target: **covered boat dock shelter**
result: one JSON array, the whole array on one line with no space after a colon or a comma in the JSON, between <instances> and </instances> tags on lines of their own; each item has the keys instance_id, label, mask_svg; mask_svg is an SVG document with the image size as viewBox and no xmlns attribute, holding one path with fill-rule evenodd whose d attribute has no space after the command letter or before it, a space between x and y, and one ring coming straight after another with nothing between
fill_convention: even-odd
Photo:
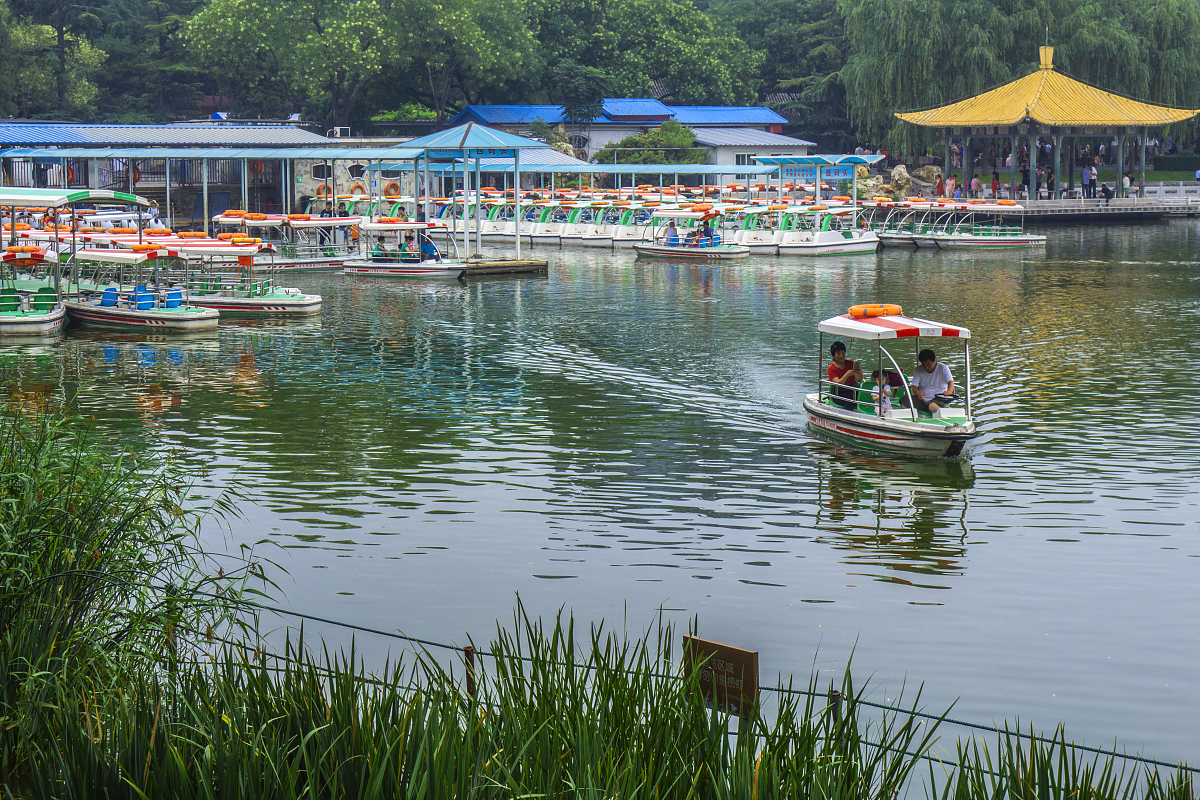
<instances>
[{"instance_id":1,"label":"covered boat dock shelter","mask_svg":"<svg viewBox=\"0 0 1200 800\"><path fill-rule=\"evenodd\" d=\"M1069 188L1074 189L1074 156L1069 157L1066 171L1062 169L1064 140L1068 145L1068 153L1073 154L1075 141L1082 138L1117 139L1117 176L1126 174L1125 149L1131 139L1138 151L1138 195L1144 197L1147 144L1150 129L1187 121L1198 114L1200 110L1178 109L1141 102L1091 86L1053 69L1053 47L1041 46L1039 70L969 99L929 109L895 114L901 120L921 127L941 129L944 133L945 163L949 169L952 138L962 136L964 183L974 175L974 149L990 139L1007 140L1014 155L1022 139L1028 138L1031 175L1037 168L1038 139L1050 139L1053 144L1051 165L1055 179L1055 196L1062 192L1062 175L1067 171ZM1017 200L1018 166L1015 156L1009 169L1009 198Z\"/></svg>"}]
</instances>

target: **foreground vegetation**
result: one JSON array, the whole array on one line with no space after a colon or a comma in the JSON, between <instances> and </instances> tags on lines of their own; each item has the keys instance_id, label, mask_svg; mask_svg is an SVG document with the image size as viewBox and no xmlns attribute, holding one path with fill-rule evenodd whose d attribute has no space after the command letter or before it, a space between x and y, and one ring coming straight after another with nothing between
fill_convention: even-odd
<instances>
[{"instance_id":1,"label":"foreground vegetation","mask_svg":"<svg viewBox=\"0 0 1200 800\"><path fill-rule=\"evenodd\" d=\"M813 681L799 692L770 696L771 705L740 723L706 707L694 680L684 676L675 647L676 632L666 625L632 641L601 628L578 632L568 617L544 624L518 611L510 628L499 628L469 692L458 660L445 664L427 653L368 673L354 652L312 651L300 637L274 656L248 644L250 631L228 628L245 577L216 573L195 546L195 516L181 507L187 490L177 465L125 462L55 415L0 417L0 549L0 781L11 797L209 798L518 798L891 798L920 791L933 798L1192 799L1195 793L1184 772L1166 774L1077 752L1064 739L1039 743L1002 733L992 749L977 741L938 744L939 723L902 711L877 712L860 704L848 671L838 688L845 702L832 702ZM213 649L211 639L218 628L232 639Z\"/></svg>"}]
</instances>

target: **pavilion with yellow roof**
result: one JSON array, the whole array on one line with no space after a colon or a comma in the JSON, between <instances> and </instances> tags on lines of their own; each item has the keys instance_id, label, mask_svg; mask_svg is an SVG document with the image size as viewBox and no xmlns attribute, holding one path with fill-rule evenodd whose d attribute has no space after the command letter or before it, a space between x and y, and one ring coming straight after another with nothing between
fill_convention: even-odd
<instances>
[{"instance_id":1,"label":"pavilion with yellow roof","mask_svg":"<svg viewBox=\"0 0 1200 800\"><path fill-rule=\"evenodd\" d=\"M968 99L927 110L895 114L899 119L919 126L944 129L948 165L951 137L962 136L964 176L968 181L974 170L972 146L976 139L1009 139L1012 152L1016 152L1019 138L1028 136L1030 154L1037 153L1037 139L1052 139L1054 173L1061 189L1063 139L1070 139L1072 147L1078 138L1115 138L1119 140L1117 168L1119 175L1125 173L1124 145L1132 137L1139 150L1139 194L1144 193L1146 146L1149 129L1189 120L1198 114L1200 110L1177 109L1141 102L1099 89L1055 70L1053 66L1053 47L1043 45L1040 49L1040 68L1035 72ZM1014 158L1010 173L1010 197L1015 198L1017 164ZM1073 184L1074 161L1071 157L1069 167Z\"/></svg>"}]
</instances>

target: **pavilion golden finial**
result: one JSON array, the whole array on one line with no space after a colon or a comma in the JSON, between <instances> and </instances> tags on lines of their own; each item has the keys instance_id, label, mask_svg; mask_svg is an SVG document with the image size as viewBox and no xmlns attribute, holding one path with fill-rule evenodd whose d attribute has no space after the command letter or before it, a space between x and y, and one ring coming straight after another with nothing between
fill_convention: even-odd
<instances>
[{"instance_id":1,"label":"pavilion golden finial","mask_svg":"<svg viewBox=\"0 0 1200 800\"><path fill-rule=\"evenodd\" d=\"M1054 46L1039 46L1040 64L1040 69L1046 70L1053 69L1053 60Z\"/></svg>"}]
</instances>

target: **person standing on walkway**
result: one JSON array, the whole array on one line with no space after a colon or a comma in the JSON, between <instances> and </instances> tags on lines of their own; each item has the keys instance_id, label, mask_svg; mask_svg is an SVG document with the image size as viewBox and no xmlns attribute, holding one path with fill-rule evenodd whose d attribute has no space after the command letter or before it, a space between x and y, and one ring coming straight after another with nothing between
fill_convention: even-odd
<instances>
[{"instance_id":1,"label":"person standing on walkway","mask_svg":"<svg viewBox=\"0 0 1200 800\"><path fill-rule=\"evenodd\" d=\"M1086 164L1082 167L1080 178L1082 190L1082 196L1085 198L1090 198L1092 186L1091 177L1091 169L1090 164Z\"/></svg>"}]
</instances>

